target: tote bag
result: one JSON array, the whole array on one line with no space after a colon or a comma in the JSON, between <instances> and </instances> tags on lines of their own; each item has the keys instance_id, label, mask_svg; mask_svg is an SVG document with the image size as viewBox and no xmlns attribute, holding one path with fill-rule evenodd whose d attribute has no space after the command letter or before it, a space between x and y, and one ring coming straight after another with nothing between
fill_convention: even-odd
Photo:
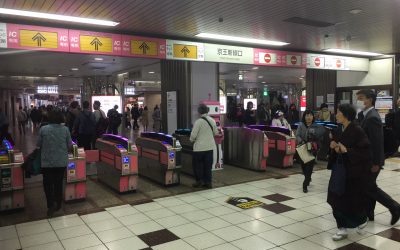
<instances>
[{"instance_id":1,"label":"tote bag","mask_svg":"<svg viewBox=\"0 0 400 250\"><path fill-rule=\"evenodd\" d=\"M308 150L307 145L308 144L303 144L296 147L296 151L299 157L302 161L305 164L315 159L314 155Z\"/></svg>"},{"instance_id":2,"label":"tote bag","mask_svg":"<svg viewBox=\"0 0 400 250\"><path fill-rule=\"evenodd\" d=\"M331 176L329 182L328 190L333 193L340 196L344 194L346 189L346 169L344 164L342 154L338 154L336 162L332 165L332 169Z\"/></svg>"}]
</instances>

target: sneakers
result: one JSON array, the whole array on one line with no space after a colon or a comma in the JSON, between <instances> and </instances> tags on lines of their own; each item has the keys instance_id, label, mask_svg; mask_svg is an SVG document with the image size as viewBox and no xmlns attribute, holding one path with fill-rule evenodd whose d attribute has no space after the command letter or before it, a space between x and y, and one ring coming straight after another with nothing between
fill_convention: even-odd
<instances>
[{"instance_id":1,"label":"sneakers","mask_svg":"<svg viewBox=\"0 0 400 250\"><path fill-rule=\"evenodd\" d=\"M347 230L346 228L340 228L338 232L332 236L332 239L335 241L339 241L347 238L348 235Z\"/></svg>"},{"instance_id":2,"label":"sneakers","mask_svg":"<svg viewBox=\"0 0 400 250\"><path fill-rule=\"evenodd\" d=\"M365 223L362 224L357 227L357 233L361 235L363 235L365 233L363 229L368 225L368 217L365 222Z\"/></svg>"}]
</instances>

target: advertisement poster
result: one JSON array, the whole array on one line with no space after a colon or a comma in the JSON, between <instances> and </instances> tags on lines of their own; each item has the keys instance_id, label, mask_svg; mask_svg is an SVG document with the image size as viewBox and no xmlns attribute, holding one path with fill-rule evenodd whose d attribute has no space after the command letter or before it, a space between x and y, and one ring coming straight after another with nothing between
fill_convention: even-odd
<instances>
[{"instance_id":1,"label":"advertisement poster","mask_svg":"<svg viewBox=\"0 0 400 250\"><path fill-rule=\"evenodd\" d=\"M100 101L101 105L101 110L103 110L107 116L108 109L109 110L115 107L114 106L114 105L118 105L118 111L121 115L122 113L122 101L121 96L92 96L92 108L93 106L94 101Z\"/></svg>"}]
</instances>

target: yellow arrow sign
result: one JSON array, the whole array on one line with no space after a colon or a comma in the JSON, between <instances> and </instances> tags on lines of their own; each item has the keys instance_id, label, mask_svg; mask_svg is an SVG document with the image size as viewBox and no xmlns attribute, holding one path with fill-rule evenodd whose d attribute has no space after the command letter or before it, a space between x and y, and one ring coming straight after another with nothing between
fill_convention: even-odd
<instances>
[{"instance_id":1,"label":"yellow arrow sign","mask_svg":"<svg viewBox=\"0 0 400 250\"><path fill-rule=\"evenodd\" d=\"M131 54L140 55L144 55L157 56L158 54L158 47L160 45L156 42L147 41L141 40L131 40Z\"/></svg>"},{"instance_id":2,"label":"yellow arrow sign","mask_svg":"<svg viewBox=\"0 0 400 250\"><path fill-rule=\"evenodd\" d=\"M113 52L113 47L112 38L108 37L90 36L81 35L80 38L80 49L83 51L104 52Z\"/></svg>"},{"instance_id":3,"label":"yellow arrow sign","mask_svg":"<svg viewBox=\"0 0 400 250\"><path fill-rule=\"evenodd\" d=\"M58 48L58 33L54 32L35 31L33 30L20 30L20 45L23 46L29 47L44 48Z\"/></svg>"},{"instance_id":4,"label":"yellow arrow sign","mask_svg":"<svg viewBox=\"0 0 400 250\"><path fill-rule=\"evenodd\" d=\"M178 44L174 44L173 47L173 56L176 58L181 58L196 59L198 58L197 51L197 46L193 45Z\"/></svg>"}]
</instances>

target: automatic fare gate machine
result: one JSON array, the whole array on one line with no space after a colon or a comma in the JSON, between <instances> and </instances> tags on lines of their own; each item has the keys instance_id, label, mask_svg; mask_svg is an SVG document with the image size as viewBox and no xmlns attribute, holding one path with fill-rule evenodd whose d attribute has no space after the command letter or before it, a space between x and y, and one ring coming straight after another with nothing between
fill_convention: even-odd
<instances>
[{"instance_id":1,"label":"automatic fare gate machine","mask_svg":"<svg viewBox=\"0 0 400 250\"><path fill-rule=\"evenodd\" d=\"M274 166L281 167L285 168L293 166L293 158L295 154L296 150L296 138L293 136L291 136L291 131L285 128L277 127L262 125L250 125L249 128L262 130L267 135L269 148L268 164Z\"/></svg>"},{"instance_id":2,"label":"automatic fare gate machine","mask_svg":"<svg viewBox=\"0 0 400 250\"><path fill-rule=\"evenodd\" d=\"M104 183L118 192L122 193L136 190L137 186L138 162L138 156L136 147L129 142L128 139L121 136L109 134L105 134L100 138L96 140L96 147L99 151L99 162L97 162L97 174L98 180Z\"/></svg>"},{"instance_id":3,"label":"automatic fare gate machine","mask_svg":"<svg viewBox=\"0 0 400 250\"><path fill-rule=\"evenodd\" d=\"M16 209L24 207L24 172L21 166L24 161L22 153L19 151L14 149L14 145L13 145L7 140L3 140L0 145L0 211Z\"/></svg>"},{"instance_id":4,"label":"automatic fare gate machine","mask_svg":"<svg viewBox=\"0 0 400 250\"><path fill-rule=\"evenodd\" d=\"M170 135L161 133L151 132L143 132L140 137L136 139L136 144L138 152L139 166L139 174L162 185L168 186L180 183L181 153L181 145L175 138Z\"/></svg>"},{"instance_id":5,"label":"automatic fare gate machine","mask_svg":"<svg viewBox=\"0 0 400 250\"><path fill-rule=\"evenodd\" d=\"M87 195L86 180L86 156L85 152L83 148L78 148L76 144L73 145L73 150L72 154L69 154L69 161L66 172L66 180L64 192L64 201L80 200L85 199Z\"/></svg>"}]
</instances>

